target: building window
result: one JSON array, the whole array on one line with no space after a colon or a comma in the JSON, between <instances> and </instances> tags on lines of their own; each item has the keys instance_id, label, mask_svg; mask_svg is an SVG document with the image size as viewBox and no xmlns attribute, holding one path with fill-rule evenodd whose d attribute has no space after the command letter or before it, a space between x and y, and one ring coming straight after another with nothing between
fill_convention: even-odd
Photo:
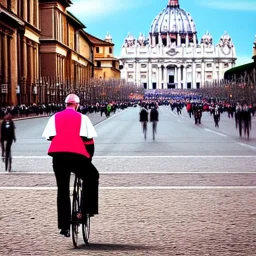
<instances>
[{"instance_id":1,"label":"building window","mask_svg":"<svg viewBox=\"0 0 256 256\"><path fill-rule=\"evenodd\" d=\"M97 61L97 67L101 67L101 61Z\"/></svg>"},{"instance_id":2,"label":"building window","mask_svg":"<svg viewBox=\"0 0 256 256\"><path fill-rule=\"evenodd\" d=\"M129 69L130 68L133 68L133 64L128 64Z\"/></svg>"},{"instance_id":3,"label":"building window","mask_svg":"<svg viewBox=\"0 0 256 256\"><path fill-rule=\"evenodd\" d=\"M141 68L146 68L148 66L145 64L141 64Z\"/></svg>"},{"instance_id":4,"label":"building window","mask_svg":"<svg viewBox=\"0 0 256 256\"><path fill-rule=\"evenodd\" d=\"M143 83L144 90L145 89L147 89L147 83Z\"/></svg>"},{"instance_id":5,"label":"building window","mask_svg":"<svg viewBox=\"0 0 256 256\"><path fill-rule=\"evenodd\" d=\"M113 51L111 47L109 48L109 52L111 55Z\"/></svg>"},{"instance_id":6,"label":"building window","mask_svg":"<svg viewBox=\"0 0 256 256\"><path fill-rule=\"evenodd\" d=\"M227 68L229 67L229 63L224 63L224 67Z\"/></svg>"},{"instance_id":7,"label":"building window","mask_svg":"<svg viewBox=\"0 0 256 256\"><path fill-rule=\"evenodd\" d=\"M112 67L115 68L116 68L116 63L114 59L112 62Z\"/></svg>"},{"instance_id":8,"label":"building window","mask_svg":"<svg viewBox=\"0 0 256 256\"><path fill-rule=\"evenodd\" d=\"M100 51L99 47L96 47L96 53L99 53Z\"/></svg>"},{"instance_id":9,"label":"building window","mask_svg":"<svg viewBox=\"0 0 256 256\"><path fill-rule=\"evenodd\" d=\"M187 89L191 89L191 82L190 82L188 83L187 84Z\"/></svg>"},{"instance_id":10,"label":"building window","mask_svg":"<svg viewBox=\"0 0 256 256\"><path fill-rule=\"evenodd\" d=\"M152 83L152 88L155 89L156 89L156 87L157 83L155 82Z\"/></svg>"},{"instance_id":11,"label":"building window","mask_svg":"<svg viewBox=\"0 0 256 256\"><path fill-rule=\"evenodd\" d=\"M197 90L198 89L200 89L200 82L196 83Z\"/></svg>"},{"instance_id":12,"label":"building window","mask_svg":"<svg viewBox=\"0 0 256 256\"><path fill-rule=\"evenodd\" d=\"M211 65L213 64L209 63L207 64L207 68L209 68L213 66Z\"/></svg>"},{"instance_id":13,"label":"building window","mask_svg":"<svg viewBox=\"0 0 256 256\"><path fill-rule=\"evenodd\" d=\"M196 68L201 68L201 64L196 64Z\"/></svg>"}]
</instances>

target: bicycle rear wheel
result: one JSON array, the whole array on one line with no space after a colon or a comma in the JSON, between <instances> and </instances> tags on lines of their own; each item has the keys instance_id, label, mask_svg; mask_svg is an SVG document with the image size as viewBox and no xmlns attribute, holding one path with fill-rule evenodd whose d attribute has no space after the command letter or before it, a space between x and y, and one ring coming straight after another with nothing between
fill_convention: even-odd
<instances>
[{"instance_id":1,"label":"bicycle rear wheel","mask_svg":"<svg viewBox=\"0 0 256 256\"><path fill-rule=\"evenodd\" d=\"M88 213L86 216L86 217L83 222L82 225L83 241L84 239L85 244L88 244L89 243L90 229L90 217Z\"/></svg>"},{"instance_id":2,"label":"bicycle rear wheel","mask_svg":"<svg viewBox=\"0 0 256 256\"><path fill-rule=\"evenodd\" d=\"M79 223L78 215L81 211L80 212L80 207L81 189L81 183L80 179L77 178L79 177L75 177L73 193L72 212L72 238L73 244L76 248L78 245L78 240L80 221Z\"/></svg>"}]
</instances>

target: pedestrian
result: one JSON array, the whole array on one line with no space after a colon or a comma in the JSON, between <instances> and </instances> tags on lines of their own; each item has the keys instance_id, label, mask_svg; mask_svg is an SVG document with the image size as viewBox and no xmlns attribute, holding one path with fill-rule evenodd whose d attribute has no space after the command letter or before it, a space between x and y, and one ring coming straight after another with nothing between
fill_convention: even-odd
<instances>
[{"instance_id":1,"label":"pedestrian","mask_svg":"<svg viewBox=\"0 0 256 256\"><path fill-rule=\"evenodd\" d=\"M11 148L13 141L16 142L15 127L14 121L12 119L12 115L9 113L8 113L4 116L4 120L2 121L1 128L1 141L2 155L2 159L4 163L5 161L5 171L11 171Z\"/></svg>"},{"instance_id":2,"label":"pedestrian","mask_svg":"<svg viewBox=\"0 0 256 256\"><path fill-rule=\"evenodd\" d=\"M52 157L53 170L55 174L57 186L57 201L58 227L61 231L60 234L66 237L70 236L71 205L70 198L70 176L71 172L77 174L83 181L83 191L82 216L98 214L98 196L99 174L97 170L91 161L94 153L94 143L93 138L97 136L97 134L89 118L81 113L77 112L79 106L80 100L78 96L74 94L69 94L65 100L66 108L62 111L55 114L50 118L45 128L42 136L51 141L48 151L48 155Z\"/></svg>"}]
</instances>

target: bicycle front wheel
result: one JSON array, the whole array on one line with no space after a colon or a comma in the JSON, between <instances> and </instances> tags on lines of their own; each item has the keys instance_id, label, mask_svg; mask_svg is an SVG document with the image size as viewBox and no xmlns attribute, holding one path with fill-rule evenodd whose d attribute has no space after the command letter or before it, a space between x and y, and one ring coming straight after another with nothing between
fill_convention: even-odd
<instances>
[{"instance_id":1,"label":"bicycle front wheel","mask_svg":"<svg viewBox=\"0 0 256 256\"><path fill-rule=\"evenodd\" d=\"M86 216L86 217L83 222L82 225L83 241L84 239L85 244L88 244L89 243L90 229L90 217L88 213Z\"/></svg>"},{"instance_id":2,"label":"bicycle front wheel","mask_svg":"<svg viewBox=\"0 0 256 256\"><path fill-rule=\"evenodd\" d=\"M78 219L78 215L80 211L80 204L81 192L81 188L79 184L79 179L76 177L75 177L73 194L72 211L72 241L74 246L76 247L78 246L78 242L79 228L80 224Z\"/></svg>"}]
</instances>

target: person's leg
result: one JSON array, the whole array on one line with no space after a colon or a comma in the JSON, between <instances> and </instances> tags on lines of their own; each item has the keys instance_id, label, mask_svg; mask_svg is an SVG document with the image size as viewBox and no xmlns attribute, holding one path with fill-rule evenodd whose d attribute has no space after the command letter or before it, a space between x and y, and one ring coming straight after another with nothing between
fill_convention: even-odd
<instances>
[{"instance_id":1,"label":"person's leg","mask_svg":"<svg viewBox=\"0 0 256 256\"><path fill-rule=\"evenodd\" d=\"M4 163L5 148L4 145L4 140L1 140L1 145L2 155L2 159Z\"/></svg>"},{"instance_id":2,"label":"person's leg","mask_svg":"<svg viewBox=\"0 0 256 256\"><path fill-rule=\"evenodd\" d=\"M94 214L98 214L98 195L99 179L99 175L98 171L88 158L83 158L83 160L81 160L81 164L79 169L78 167L75 172L78 174L81 179L83 179L83 199L82 212L83 214L88 213L92 215Z\"/></svg>"},{"instance_id":3,"label":"person's leg","mask_svg":"<svg viewBox=\"0 0 256 256\"><path fill-rule=\"evenodd\" d=\"M10 155L11 149L12 141L7 141L6 146L6 151L5 149L6 156L5 161L6 161L5 165L6 169L7 172L8 168L9 166L9 171L11 171L11 158L10 160L11 155L11 153Z\"/></svg>"},{"instance_id":4,"label":"person's leg","mask_svg":"<svg viewBox=\"0 0 256 256\"><path fill-rule=\"evenodd\" d=\"M67 162L67 158L66 155L62 157L53 157L53 169L55 174L58 191L57 192L57 201L58 223L58 228L64 230L69 230L70 228L71 213L70 192L69 185L70 187L70 173L69 166Z\"/></svg>"}]
</instances>

